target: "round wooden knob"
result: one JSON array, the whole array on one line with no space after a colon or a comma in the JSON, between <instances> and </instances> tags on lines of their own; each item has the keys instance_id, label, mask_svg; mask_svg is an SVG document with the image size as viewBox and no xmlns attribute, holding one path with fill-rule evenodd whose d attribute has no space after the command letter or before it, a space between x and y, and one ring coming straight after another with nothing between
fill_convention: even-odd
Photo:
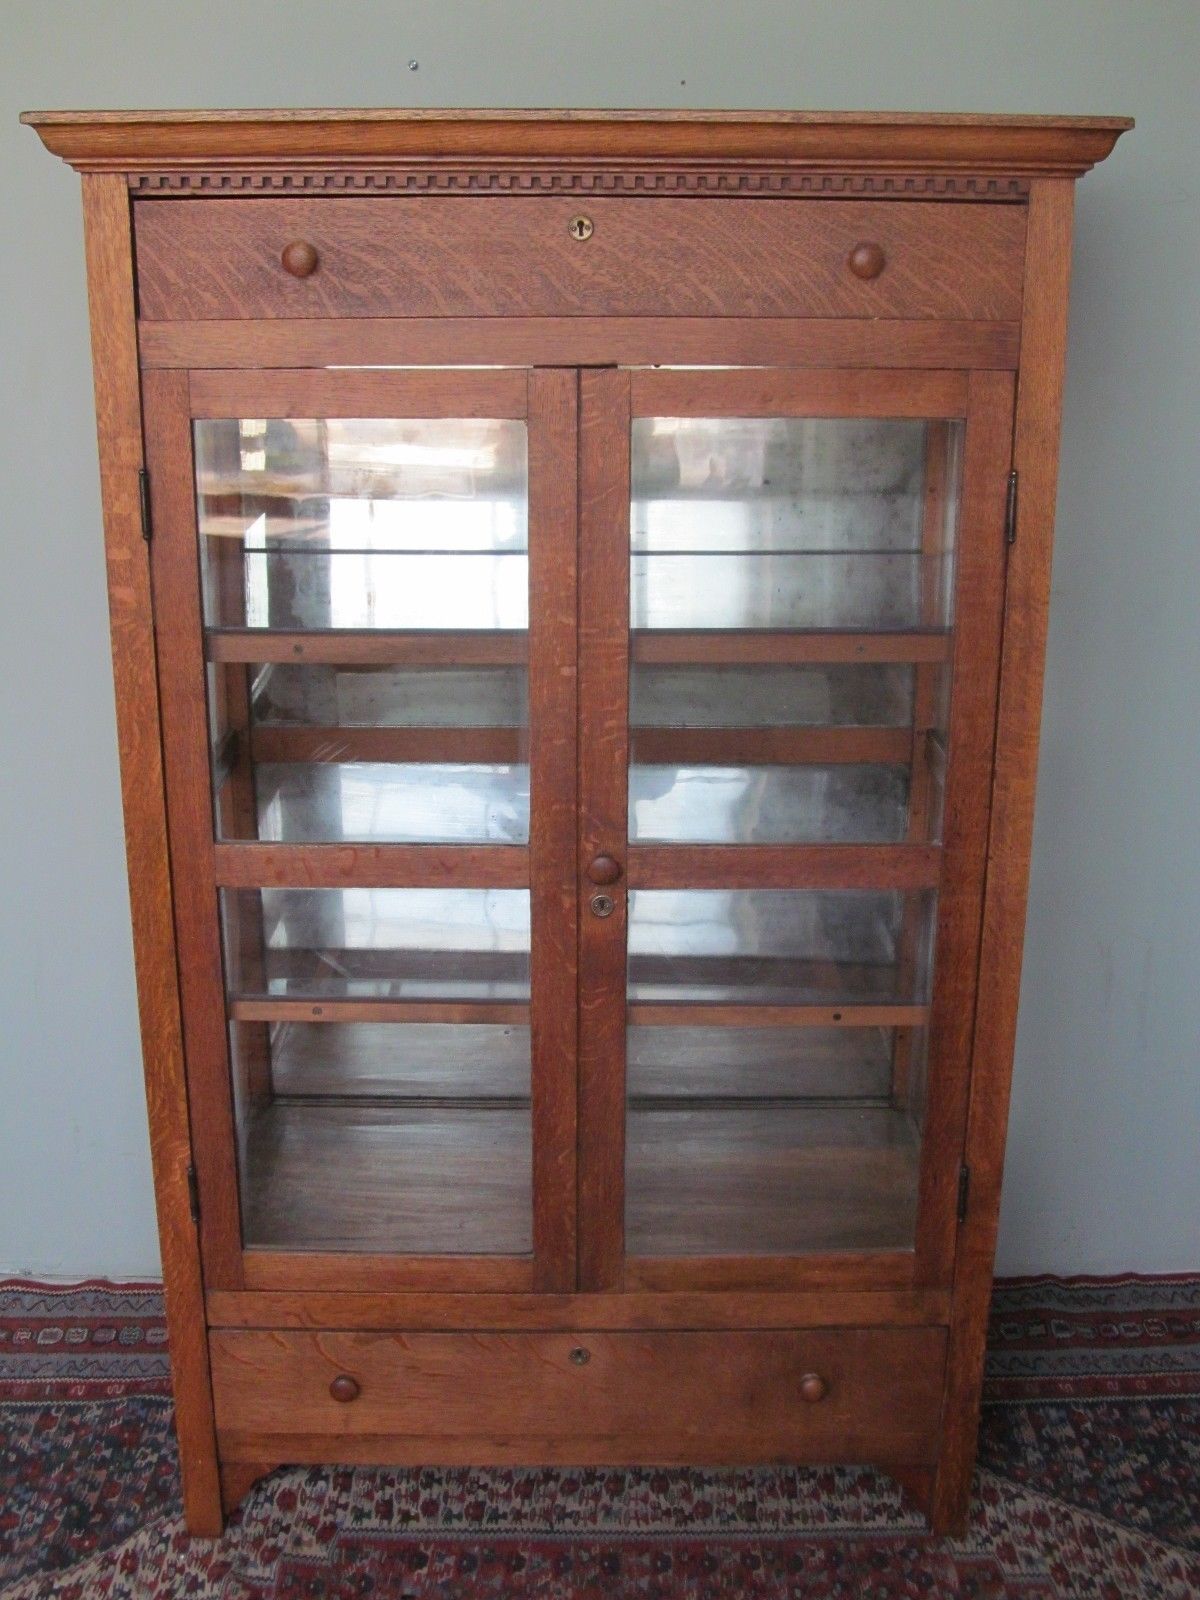
<instances>
[{"instance_id":1,"label":"round wooden knob","mask_svg":"<svg viewBox=\"0 0 1200 1600\"><path fill-rule=\"evenodd\" d=\"M343 1403L348 1403L356 1399L360 1392L360 1385L354 1378L347 1374L340 1374L333 1379L329 1387L329 1393L334 1400Z\"/></svg>"},{"instance_id":2,"label":"round wooden knob","mask_svg":"<svg viewBox=\"0 0 1200 1600\"><path fill-rule=\"evenodd\" d=\"M620 865L613 857L602 853L592 860L587 869L587 876L592 883L598 885L611 885L620 879L622 870Z\"/></svg>"},{"instance_id":3,"label":"round wooden knob","mask_svg":"<svg viewBox=\"0 0 1200 1600\"><path fill-rule=\"evenodd\" d=\"M281 261L285 271L297 278L307 278L317 269L319 258L318 253L314 245L306 241L294 241L285 246L281 255Z\"/></svg>"},{"instance_id":4,"label":"round wooden knob","mask_svg":"<svg viewBox=\"0 0 1200 1600\"><path fill-rule=\"evenodd\" d=\"M886 256L881 246L875 242L864 241L855 245L848 257L847 263L851 272L862 280L870 280L879 277L886 264Z\"/></svg>"},{"instance_id":5,"label":"round wooden knob","mask_svg":"<svg viewBox=\"0 0 1200 1600\"><path fill-rule=\"evenodd\" d=\"M803 1375L799 1383L799 1392L802 1399L808 1403L816 1403L824 1399L828 1393L828 1384L824 1378L817 1373L811 1372Z\"/></svg>"}]
</instances>

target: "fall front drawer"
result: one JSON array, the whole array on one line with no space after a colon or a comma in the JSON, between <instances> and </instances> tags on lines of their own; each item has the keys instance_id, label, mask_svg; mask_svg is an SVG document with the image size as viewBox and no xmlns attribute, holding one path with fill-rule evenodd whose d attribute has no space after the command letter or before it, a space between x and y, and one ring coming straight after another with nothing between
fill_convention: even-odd
<instances>
[{"instance_id":1,"label":"fall front drawer","mask_svg":"<svg viewBox=\"0 0 1200 1600\"><path fill-rule=\"evenodd\" d=\"M397 1464L733 1464L778 1459L923 1463L934 1461L946 1343L944 1328L807 1330L803 1331L545 1333L541 1332L367 1333L216 1330L209 1335L217 1427L222 1456L232 1460L385 1462Z\"/></svg>"},{"instance_id":2,"label":"fall front drawer","mask_svg":"<svg viewBox=\"0 0 1200 1600\"><path fill-rule=\"evenodd\" d=\"M1020 315L1026 209L1012 204L926 202L458 197L393 198L142 201L135 206L139 309L142 320L270 318L494 316L675 316L876 317L1011 320Z\"/></svg>"}]
</instances>

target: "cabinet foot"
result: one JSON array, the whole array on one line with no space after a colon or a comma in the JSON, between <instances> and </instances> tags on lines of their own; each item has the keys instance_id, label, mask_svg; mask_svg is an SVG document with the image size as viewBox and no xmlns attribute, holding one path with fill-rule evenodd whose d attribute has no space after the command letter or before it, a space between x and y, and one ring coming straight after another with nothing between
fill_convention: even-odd
<instances>
[{"instance_id":1,"label":"cabinet foot","mask_svg":"<svg viewBox=\"0 0 1200 1600\"><path fill-rule=\"evenodd\" d=\"M973 1480L974 1459L973 1454L955 1470L947 1463L940 1464L934 1473L928 1514L932 1531L940 1536L959 1537L965 1533L968 1521Z\"/></svg>"},{"instance_id":2,"label":"cabinet foot","mask_svg":"<svg viewBox=\"0 0 1200 1600\"><path fill-rule=\"evenodd\" d=\"M928 1519L932 1519L934 1468L921 1464L906 1465L890 1465L886 1470L900 1485L905 1500L914 1506Z\"/></svg>"}]
</instances>

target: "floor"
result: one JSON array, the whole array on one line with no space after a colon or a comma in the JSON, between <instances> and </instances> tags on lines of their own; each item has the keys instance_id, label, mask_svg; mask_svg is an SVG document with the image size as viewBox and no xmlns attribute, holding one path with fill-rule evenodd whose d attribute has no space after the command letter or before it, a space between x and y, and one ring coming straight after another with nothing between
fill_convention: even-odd
<instances>
[{"instance_id":1,"label":"floor","mask_svg":"<svg viewBox=\"0 0 1200 1600\"><path fill-rule=\"evenodd\" d=\"M426 1600L589 1600L618 1595L663 1600L786 1600L810 1596L844 1600L1185 1600L1200 1595L1200 1275L1174 1278L1010 1280L998 1286L993 1308L987 1398L970 1528L962 1540L930 1539L888 1479L865 1470L645 1471L282 1471L259 1485L219 1542L190 1541L182 1528L161 1302L153 1289L95 1283L67 1288L0 1282L0 1600L147 1600L151 1597L239 1600Z\"/></svg>"}]
</instances>

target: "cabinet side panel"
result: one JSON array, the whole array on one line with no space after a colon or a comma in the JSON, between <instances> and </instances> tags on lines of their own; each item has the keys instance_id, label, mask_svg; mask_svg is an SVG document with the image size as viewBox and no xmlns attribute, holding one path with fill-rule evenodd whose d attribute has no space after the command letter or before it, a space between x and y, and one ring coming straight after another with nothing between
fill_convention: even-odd
<instances>
[{"instance_id":1,"label":"cabinet side panel","mask_svg":"<svg viewBox=\"0 0 1200 1600\"><path fill-rule=\"evenodd\" d=\"M127 862L149 1124L187 1523L193 1533L218 1533L221 1516L198 1241L190 1215L187 1178L190 1149L169 871L147 546L141 532L138 472L143 465L128 190L121 175L84 176L83 196L96 405Z\"/></svg>"},{"instance_id":2,"label":"cabinet side panel","mask_svg":"<svg viewBox=\"0 0 1200 1600\"><path fill-rule=\"evenodd\" d=\"M965 1525L975 1450L1017 1016L1031 846L1049 598L1070 270L1073 181L1047 178L1031 185L1021 353L1017 395L1014 460L1019 476L1018 533L1008 558L996 745L971 1090L965 1157L971 1171L969 1211L959 1232L942 1448L934 1494L933 1523L940 1532Z\"/></svg>"}]
</instances>

